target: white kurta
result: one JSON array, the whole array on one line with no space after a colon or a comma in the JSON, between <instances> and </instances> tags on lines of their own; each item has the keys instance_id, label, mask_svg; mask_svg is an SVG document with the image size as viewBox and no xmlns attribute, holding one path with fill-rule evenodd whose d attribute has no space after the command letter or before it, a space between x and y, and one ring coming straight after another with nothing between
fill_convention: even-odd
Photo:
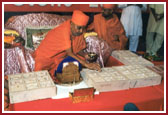
<instances>
[{"instance_id":1,"label":"white kurta","mask_svg":"<svg viewBox=\"0 0 168 115\"><path fill-rule=\"evenodd\" d=\"M127 37L128 35L132 35L141 36L142 34L142 27L143 29L142 20L142 15L141 11L144 10L148 9L147 8L146 4L143 4L143 7L141 8L137 6L132 6L134 5L127 7L127 4L121 4L120 3L119 8L123 8L122 15L121 14L121 19L120 19L122 24L123 24Z\"/></svg>"}]
</instances>

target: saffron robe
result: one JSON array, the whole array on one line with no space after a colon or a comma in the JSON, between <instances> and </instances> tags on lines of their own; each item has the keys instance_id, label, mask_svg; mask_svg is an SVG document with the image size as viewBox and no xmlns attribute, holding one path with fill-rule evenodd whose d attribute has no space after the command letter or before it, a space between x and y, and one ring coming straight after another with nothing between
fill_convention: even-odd
<instances>
[{"instance_id":1,"label":"saffron robe","mask_svg":"<svg viewBox=\"0 0 168 115\"><path fill-rule=\"evenodd\" d=\"M41 43L37 49L36 48L35 55L35 71L44 70L49 70L49 71L52 77L53 76L56 69L59 64L67 55L66 50L70 48L72 48L73 53L76 54L80 51L84 49L86 46L85 40L84 39L83 34L79 36L74 37L71 43L71 37L70 39L71 34L70 25L70 19L59 26L49 31L45 38Z\"/></svg>"},{"instance_id":2,"label":"saffron robe","mask_svg":"<svg viewBox=\"0 0 168 115\"><path fill-rule=\"evenodd\" d=\"M128 40L126 36L125 37L125 32L123 27L117 16L118 15L113 14L113 18L109 19L110 20L105 20L105 18L101 15L103 14L98 14L94 16L94 20L92 24L87 28L89 29L93 29L98 33L98 37L105 40L109 45L112 48L116 50L120 50L125 48L127 41ZM114 37L114 35L118 35L119 37L119 41L116 41Z\"/></svg>"}]
</instances>

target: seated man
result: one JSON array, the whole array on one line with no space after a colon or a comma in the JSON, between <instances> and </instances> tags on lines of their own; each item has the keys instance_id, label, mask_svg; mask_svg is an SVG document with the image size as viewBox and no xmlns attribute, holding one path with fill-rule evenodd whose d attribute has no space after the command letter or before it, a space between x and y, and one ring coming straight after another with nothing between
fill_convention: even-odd
<instances>
[{"instance_id":1,"label":"seated man","mask_svg":"<svg viewBox=\"0 0 168 115\"><path fill-rule=\"evenodd\" d=\"M89 18L88 16L87 16L82 12L78 10L76 10L73 12L72 19L65 22L64 23L48 32L48 33L45 38L41 43L39 47L36 49L35 54L35 71L42 70L48 70L53 78L55 71L56 71L59 64L61 62L68 56L69 56L75 59L84 66L90 69L99 70L100 72L100 67L98 64L92 63L87 63L86 61L82 60L82 58L77 55L79 55L84 57L88 57L86 54L85 56L83 52L82 54L82 50L85 49L86 46L85 41L83 35L84 30Z\"/></svg>"},{"instance_id":2,"label":"seated man","mask_svg":"<svg viewBox=\"0 0 168 115\"><path fill-rule=\"evenodd\" d=\"M126 38L124 29L117 16L117 15L114 14L114 10L116 7L116 5L114 4L104 4L102 9L102 13L100 14L98 14L94 16L94 20L92 24L90 26L89 24L88 30L90 30L94 29L94 31L98 33L99 38L101 38L105 40L109 45L112 48L117 50L124 49L124 48L126 45L126 43L128 39Z\"/></svg>"}]
</instances>

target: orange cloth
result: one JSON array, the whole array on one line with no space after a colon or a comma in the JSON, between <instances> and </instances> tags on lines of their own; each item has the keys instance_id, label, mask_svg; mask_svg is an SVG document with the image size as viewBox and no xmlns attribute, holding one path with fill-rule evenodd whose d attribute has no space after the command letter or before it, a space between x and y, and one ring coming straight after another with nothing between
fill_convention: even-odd
<instances>
[{"instance_id":1,"label":"orange cloth","mask_svg":"<svg viewBox=\"0 0 168 115\"><path fill-rule=\"evenodd\" d=\"M56 70L59 63L65 58L66 54L65 50L71 48L71 42L70 38L71 34L70 27L70 19L59 26L49 31L45 38L41 43L39 47L36 49L35 54L35 71L42 70L49 70L50 74L53 75L55 70ZM86 47L85 41L83 35L79 35L81 36L74 37L72 44L73 53L77 54L80 51Z\"/></svg>"},{"instance_id":2,"label":"orange cloth","mask_svg":"<svg viewBox=\"0 0 168 115\"><path fill-rule=\"evenodd\" d=\"M12 43L15 38L14 36L4 36L4 42L7 43L12 44Z\"/></svg>"},{"instance_id":3,"label":"orange cloth","mask_svg":"<svg viewBox=\"0 0 168 115\"><path fill-rule=\"evenodd\" d=\"M94 20L92 24L89 27L89 29L94 29L98 34L99 38L101 38L105 40L109 45L112 48L117 50L124 49L125 46L128 39L126 38L124 29L117 16L118 15L113 14L113 18L109 19L110 20L105 20L105 18L101 15L103 14L98 14L94 16ZM119 36L119 41L115 41L115 40L114 36L117 35Z\"/></svg>"},{"instance_id":4,"label":"orange cloth","mask_svg":"<svg viewBox=\"0 0 168 115\"><path fill-rule=\"evenodd\" d=\"M103 8L111 9L116 7L118 5L114 4L103 4Z\"/></svg>"},{"instance_id":5,"label":"orange cloth","mask_svg":"<svg viewBox=\"0 0 168 115\"><path fill-rule=\"evenodd\" d=\"M89 18L89 17L82 12L78 10L74 10L72 17L72 23L73 21L76 25L81 26L86 26L88 22Z\"/></svg>"}]
</instances>

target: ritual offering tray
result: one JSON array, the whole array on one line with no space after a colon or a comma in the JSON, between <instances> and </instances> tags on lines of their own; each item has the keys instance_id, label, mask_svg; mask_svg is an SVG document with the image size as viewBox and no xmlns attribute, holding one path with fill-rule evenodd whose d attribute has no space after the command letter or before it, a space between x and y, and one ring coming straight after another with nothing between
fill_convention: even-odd
<instances>
[{"instance_id":1,"label":"ritual offering tray","mask_svg":"<svg viewBox=\"0 0 168 115\"><path fill-rule=\"evenodd\" d=\"M155 65L151 62L140 56L136 55L137 54L130 52L132 51L126 50L115 50L117 51L113 51L111 55L112 56L121 62L126 65L138 65L149 66L153 66Z\"/></svg>"},{"instance_id":2,"label":"ritual offering tray","mask_svg":"<svg viewBox=\"0 0 168 115\"><path fill-rule=\"evenodd\" d=\"M48 72L49 71L37 71L39 72L34 72L26 73L11 75L8 76L9 84L9 92L10 102L11 104L16 103L29 101L41 99L50 98L56 95L56 87Z\"/></svg>"},{"instance_id":3,"label":"ritual offering tray","mask_svg":"<svg viewBox=\"0 0 168 115\"><path fill-rule=\"evenodd\" d=\"M110 91L124 90L125 89L143 87L157 85L159 85L161 82L161 76L155 72L151 70L146 67L139 65L132 65L128 66L118 66L107 68L102 68L102 72L94 71L96 70L83 69L81 72L81 74L84 79L84 80L89 87L94 87L97 91L101 92Z\"/></svg>"}]
</instances>

